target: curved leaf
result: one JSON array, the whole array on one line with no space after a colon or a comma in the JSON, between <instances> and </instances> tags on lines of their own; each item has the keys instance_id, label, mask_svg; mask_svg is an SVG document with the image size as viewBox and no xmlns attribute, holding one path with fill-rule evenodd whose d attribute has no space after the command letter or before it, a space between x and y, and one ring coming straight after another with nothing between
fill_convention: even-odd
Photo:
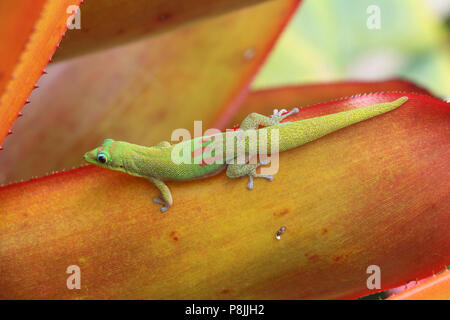
<instances>
[{"instance_id":1,"label":"curved leaf","mask_svg":"<svg viewBox=\"0 0 450 320\"><path fill-rule=\"evenodd\" d=\"M90 166L43 178L0 188L0 276L1 298L86 298L221 299L240 298L263 299L324 298L351 298L373 293L366 288L367 266L375 264L382 269L382 290L395 287L411 279L423 277L450 261L448 165L450 159L449 130L450 109L448 104L431 97L414 94L387 93L345 99L305 108L294 120L397 99L406 94L409 99L403 106L387 114L362 122L280 155L280 169L273 182L257 180L253 191L246 190L247 179L227 179L224 174L196 181L168 183L174 196L174 206L164 215L150 200L158 191L145 180ZM65 285L68 276L64 271L71 264L79 265L82 273L82 290L68 290ZM274 237L281 226L287 227L279 242Z\"/></svg>"},{"instance_id":2,"label":"curved leaf","mask_svg":"<svg viewBox=\"0 0 450 320\"><path fill-rule=\"evenodd\" d=\"M6 140L0 162L2 169L1 183L43 175L51 171L80 165L83 161L81 155L108 137L146 145L151 145L170 138L171 131L177 128L191 128L194 120L203 120L206 128L227 105L239 103L247 92L251 80L273 46L280 33L299 4L299 0L269 1L270 2L242 10L155 37L110 50L56 64L49 68L49 74L39 83L40 88L33 93L32 102L21 120L15 124L12 135Z\"/></svg>"}]
</instances>

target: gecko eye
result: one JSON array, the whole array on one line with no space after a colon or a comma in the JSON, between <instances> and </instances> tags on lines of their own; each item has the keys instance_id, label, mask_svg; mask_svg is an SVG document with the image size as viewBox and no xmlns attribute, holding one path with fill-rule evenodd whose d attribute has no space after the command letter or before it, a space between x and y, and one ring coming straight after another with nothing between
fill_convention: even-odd
<instances>
[{"instance_id":1,"label":"gecko eye","mask_svg":"<svg viewBox=\"0 0 450 320\"><path fill-rule=\"evenodd\" d=\"M107 158L106 158L105 154L101 153L97 155L97 161L99 161L99 162L104 164L105 163L107 162Z\"/></svg>"}]
</instances>

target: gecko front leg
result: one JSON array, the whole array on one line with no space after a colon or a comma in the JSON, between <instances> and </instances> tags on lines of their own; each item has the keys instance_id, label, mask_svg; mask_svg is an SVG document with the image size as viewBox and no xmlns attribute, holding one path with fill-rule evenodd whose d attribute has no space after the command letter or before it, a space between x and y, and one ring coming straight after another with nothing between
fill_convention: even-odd
<instances>
[{"instance_id":1,"label":"gecko front leg","mask_svg":"<svg viewBox=\"0 0 450 320\"><path fill-rule=\"evenodd\" d=\"M255 113L250 114L241 122L240 129L245 130L254 129L258 129L260 125L264 127L278 124L285 118L291 115L299 113L299 108L295 108L288 112L284 109L279 111L275 108L273 115L270 117L261 114Z\"/></svg>"},{"instance_id":2,"label":"gecko front leg","mask_svg":"<svg viewBox=\"0 0 450 320\"><path fill-rule=\"evenodd\" d=\"M166 184L162 181L158 179L149 176L148 180L152 182L159 190L161 193L159 197L160 198L154 198L153 201L155 203L160 204L162 205L161 212L165 212L173 203L172 195L171 194L170 190Z\"/></svg>"}]
</instances>

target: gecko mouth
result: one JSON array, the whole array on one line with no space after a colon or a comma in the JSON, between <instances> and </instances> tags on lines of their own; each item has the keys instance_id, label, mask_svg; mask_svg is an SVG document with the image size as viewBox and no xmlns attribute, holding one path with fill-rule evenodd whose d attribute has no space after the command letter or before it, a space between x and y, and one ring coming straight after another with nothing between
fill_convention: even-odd
<instances>
[{"instance_id":1,"label":"gecko mouth","mask_svg":"<svg viewBox=\"0 0 450 320\"><path fill-rule=\"evenodd\" d=\"M86 152L88 153L85 153L83 157L84 157L84 160L89 163L95 163L94 159L90 156L90 152Z\"/></svg>"}]
</instances>

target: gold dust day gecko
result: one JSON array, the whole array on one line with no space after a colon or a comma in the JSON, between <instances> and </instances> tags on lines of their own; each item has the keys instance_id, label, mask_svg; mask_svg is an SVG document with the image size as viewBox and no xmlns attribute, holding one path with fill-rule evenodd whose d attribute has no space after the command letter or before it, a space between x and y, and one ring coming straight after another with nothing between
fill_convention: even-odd
<instances>
[{"instance_id":1,"label":"gold dust day gecko","mask_svg":"<svg viewBox=\"0 0 450 320\"><path fill-rule=\"evenodd\" d=\"M257 154L258 150L265 149L268 153L285 151L302 145L328 134L351 125L393 110L406 102L408 98L405 96L393 101L313 118L291 122L279 123L285 118L300 111L296 108L288 113L283 110L279 113L276 109L273 115L269 117L256 113L252 113L243 120L240 126L240 133L244 132L244 140L239 134L235 135L231 143L233 147L231 154L227 149L228 137L226 132L196 138L171 145L167 140L151 147L147 147L120 141L106 139L101 146L85 153L84 158L87 162L105 168L148 179L161 191L159 198L154 198L153 202L163 205L160 211L165 212L173 203L171 192L164 181L177 180L189 180L207 177L216 174L226 168L226 175L230 178L249 176L248 190L253 188L253 178L264 178L271 181L274 176L257 174L256 169L268 162L261 161L257 163L249 162L250 158ZM227 141L221 144L221 148L208 149L214 160L205 163L204 158L199 161L181 162L176 159L180 155L179 150L187 150L194 158L197 153L201 158L205 156L205 146L211 145L214 140L219 141ZM249 138L250 133L260 133L261 129L269 137L263 141L268 145L263 148L259 139L253 140ZM239 157L238 150L245 150L244 161L236 163L235 159ZM243 142L244 149L235 148L236 142L240 138ZM277 149L271 138L277 134Z\"/></svg>"}]
</instances>

